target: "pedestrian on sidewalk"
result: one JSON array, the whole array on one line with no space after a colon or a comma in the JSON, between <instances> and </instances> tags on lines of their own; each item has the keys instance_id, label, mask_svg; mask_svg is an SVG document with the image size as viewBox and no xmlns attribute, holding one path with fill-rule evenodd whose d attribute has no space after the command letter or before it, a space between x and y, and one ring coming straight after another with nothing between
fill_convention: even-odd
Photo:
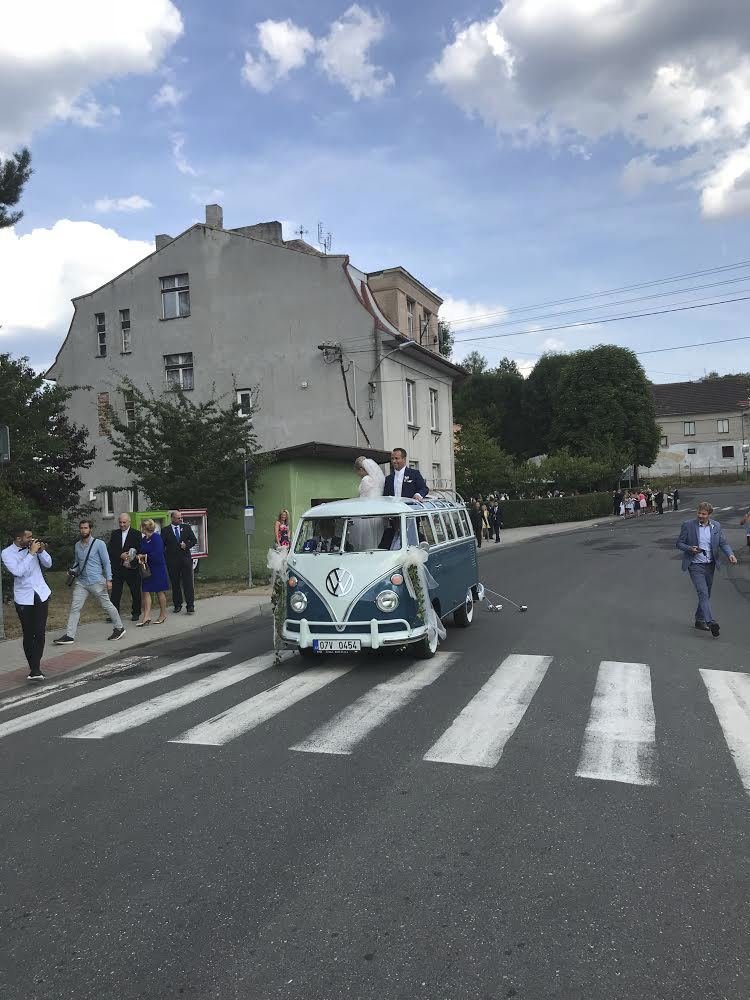
<instances>
[{"instance_id":1,"label":"pedestrian on sidewalk","mask_svg":"<svg viewBox=\"0 0 750 1000\"><path fill-rule=\"evenodd\" d=\"M138 553L141 542L141 533L132 528L129 514L121 513L118 518L118 528L112 531L107 547L112 569L112 585L111 600L114 607L119 611L123 588L126 584L131 594L131 621L138 621L141 613L141 579L134 556Z\"/></svg>"},{"instance_id":2,"label":"pedestrian on sidewalk","mask_svg":"<svg viewBox=\"0 0 750 1000\"><path fill-rule=\"evenodd\" d=\"M680 498L679 489L675 488L673 492L673 507L675 511L679 509Z\"/></svg>"},{"instance_id":3,"label":"pedestrian on sidewalk","mask_svg":"<svg viewBox=\"0 0 750 1000\"><path fill-rule=\"evenodd\" d=\"M490 524L494 537L495 543L500 543L500 531L503 525L503 508L496 499L493 499L489 508L490 514Z\"/></svg>"},{"instance_id":4,"label":"pedestrian on sidewalk","mask_svg":"<svg viewBox=\"0 0 750 1000\"><path fill-rule=\"evenodd\" d=\"M163 529L161 533L168 572L171 584L174 613L180 613L183 602L183 591L187 614L194 614L194 586L191 548L197 544L197 539L190 525L183 523L182 511L174 510L170 512L170 524Z\"/></svg>"},{"instance_id":5,"label":"pedestrian on sidewalk","mask_svg":"<svg viewBox=\"0 0 750 1000\"><path fill-rule=\"evenodd\" d=\"M658 515L663 515L664 511L663 509L664 503L664 492L660 487L655 494L654 499Z\"/></svg>"},{"instance_id":6,"label":"pedestrian on sidewalk","mask_svg":"<svg viewBox=\"0 0 750 1000\"><path fill-rule=\"evenodd\" d=\"M682 551L682 569L689 572L693 584L698 595L698 605L695 615L695 629L711 631L713 637L718 637L720 633L719 623L714 619L710 601L715 569L720 565L722 553L732 565L738 562L725 536L720 524L711 518L714 509L710 503L704 501L698 505L696 518L683 522L676 547Z\"/></svg>"},{"instance_id":7,"label":"pedestrian on sidewalk","mask_svg":"<svg viewBox=\"0 0 750 1000\"><path fill-rule=\"evenodd\" d=\"M164 551L164 542L159 532L156 531L156 522L152 519L145 519L142 523L143 535L140 546L138 559L142 576L143 616L137 627L143 627L151 624L152 593L157 595L160 612L160 616L155 623L163 625L166 621L166 592L168 588L167 567Z\"/></svg>"},{"instance_id":8,"label":"pedestrian on sidewalk","mask_svg":"<svg viewBox=\"0 0 750 1000\"><path fill-rule=\"evenodd\" d=\"M55 645L74 644L81 611L89 595L94 596L108 616L113 626L109 640L118 640L124 636L125 632L119 613L110 600L109 594L112 589L112 571L108 550L103 540L93 537L91 520L84 519L79 522L80 539L76 542L74 550L74 563L69 572L73 578L71 605L65 634L54 640Z\"/></svg>"},{"instance_id":9,"label":"pedestrian on sidewalk","mask_svg":"<svg viewBox=\"0 0 750 1000\"><path fill-rule=\"evenodd\" d=\"M483 521L481 505L478 500L474 502L469 511L469 516L475 535L479 549L482 545L482 533Z\"/></svg>"},{"instance_id":10,"label":"pedestrian on sidewalk","mask_svg":"<svg viewBox=\"0 0 750 1000\"><path fill-rule=\"evenodd\" d=\"M2 563L13 577L15 606L22 628L24 654L29 666L28 680L34 682L44 681L45 677L41 669L41 660L44 652L46 627L51 591L43 575L43 568L49 570L52 566L52 559L43 541L35 538L31 529L19 527L13 533L14 541L0 553Z\"/></svg>"}]
</instances>

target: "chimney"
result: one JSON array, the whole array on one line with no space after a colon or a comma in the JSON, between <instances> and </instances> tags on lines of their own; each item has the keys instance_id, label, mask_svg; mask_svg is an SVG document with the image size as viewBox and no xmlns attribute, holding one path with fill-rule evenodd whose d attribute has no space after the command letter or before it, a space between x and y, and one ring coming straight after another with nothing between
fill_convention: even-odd
<instances>
[{"instance_id":1,"label":"chimney","mask_svg":"<svg viewBox=\"0 0 750 1000\"><path fill-rule=\"evenodd\" d=\"M167 234L157 234L155 237L155 246L157 251L161 249L173 240L171 236Z\"/></svg>"},{"instance_id":2,"label":"chimney","mask_svg":"<svg viewBox=\"0 0 750 1000\"><path fill-rule=\"evenodd\" d=\"M221 206L216 204L212 204L205 207L205 224L212 228L223 229L223 211Z\"/></svg>"}]
</instances>

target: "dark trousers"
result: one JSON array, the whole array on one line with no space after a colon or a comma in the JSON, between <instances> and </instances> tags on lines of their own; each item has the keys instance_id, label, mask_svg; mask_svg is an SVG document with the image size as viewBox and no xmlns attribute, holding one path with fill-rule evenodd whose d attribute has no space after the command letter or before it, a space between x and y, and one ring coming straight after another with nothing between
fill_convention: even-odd
<instances>
[{"instance_id":1,"label":"dark trousers","mask_svg":"<svg viewBox=\"0 0 750 1000\"><path fill-rule=\"evenodd\" d=\"M15 604L16 610L21 623L23 638L23 649L32 674L39 673L45 645L45 636L49 599L43 602L36 593L33 605L23 605Z\"/></svg>"},{"instance_id":2,"label":"dark trousers","mask_svg":"<svg viewBox=\"0 0 750 1000\"><path fill-rule=\"evenodd\" d=\"M494 531L495 542L500 542L500 530L501 526L500 522L495 522L492 526L492 531Z\"/></svg>"},{"instance_id":3,"label":"dark trousers","mask_svg":"<svg viewBox=\"0 0 750 1000\"><path fill-rule=\"evenodd\" d=\"M661 503L657 502L657 512L659 515L663 515L663 500Z\"/></svg>"},{"instance_id":4,"label":"dark trousers","mask_svg":"<svg viewBox=\"0 0 750 1000\"><path fill-rule=\"evenodd\" d=\"M132 601L132 616L141 616L141 580L140 573L136 570L125 570L113 569L112 590L110 596L111 602L119 612L123 588L126 583L130 592Z\"/></svg>"},{"instance_id":5,"label":"dark trousers","mask_svg":"<svg viewBox=\"0 0 750 1000\"><path fill-rule=\"evenodd\" d=\"M482 545L482 526L474 526L475 536L477 540L478 546L480 549Z\"/></svg>"},{"instance_id":6,"label":"dark trousers","mask_svg":"<svg viewBox=\"0 0 750 1000\"><path fill-rule=\"evenodd\" d=\"M188 610L192 610L194 606L194 590L192 560L181 560L168 563L168 571L171 583L173 604L175 608L181 608L183 603L183 591L184 593L184 600Z\"/></svg>"}]
</instances>

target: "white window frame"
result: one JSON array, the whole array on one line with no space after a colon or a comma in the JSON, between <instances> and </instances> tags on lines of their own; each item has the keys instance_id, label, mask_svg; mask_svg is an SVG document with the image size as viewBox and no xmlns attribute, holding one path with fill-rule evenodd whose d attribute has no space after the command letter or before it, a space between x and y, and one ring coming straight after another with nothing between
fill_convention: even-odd
<instances>
[{"instance_id":1,"label":"white window frame","mask_svg":"<svg viewBox=\"0 0 750 1000\"><path fill-rule=\"evenodd\" d=\"M407 379L405 384L406 402L406 408L407 424L410 426L417 426L417 422L416 418L417 414L416 383L412 380Z\"/></svg>"},{"instance_id":2,"label":"white window frame","mask_svg":"<svg viewBox=\"0 0 750 1000\"><path fill-rule=\"evenodd\" d=\"M415 460L411 459L409 461L409 467L415 470L419 471L420 467L420 465L419 460Z\"/></svg>"},{"instance_id":3,"label":"white window frame","mask_svg":"<svg viewBox=\"0 0 750 1000\"><path fill-rule=\"evenodd\" d=\"M97 357L107 357L106 324L106 320L105 313L100 313L95 313L95 326L97 337Z\"/></svg>"},{"instance_id":4,"label":"white window frame","mask_svg":"<svg viewBox=\"0 0 750 1000\"><path fill-rule=\"evenodd\" d=\"M114 517L114 490L104 490L102 493L102 516L108 518Z\"/></svg>"},{"instance_id":5,"label":"white window frame","mask_svg":"<svg viewBox=\"0 0 750 1000\"><path fill-rule=\"evenodd\" d=\"M252 417L253 399L253 391L250 389L245 388L236 390L236 399L237 403L240 408L240 415L246 417ZM247 397L250 408L249 412L245 412L243 397Z\"/></svg>"},{"instance_id":6,"label":"white window frame","mask_svg":"<svg viewBox=\"0 0 750 1000\"><path fill-rule=\"evenodd\" d=\"M440 488L438 484L442 481L442 476L441 463L437 462L432 462L432 484L434 488Z\"/></svg>"},{"instance_id":7,"label":"white window frame","mask_svg":"<svg viewBox=\"0 0 750 1000\"><path fill-rule=\"evenodd\" d=\"M130 309L119 309L121 333L121 354L127 354L132 353L131 321L130 320Z\"/></svg>"},{"instance_id":8,"label":"white window frame","mask_svg":"<svg viewBox=\"0 0 750 1000\"><path fill-rule=\"evenodd\" d=\"M162 320L166 320L189 317L191 312L189 274L184 273L160 277L162 316Z\"/></svg>"},{"instance_id":9,"label":"white window frame","mask_svg":"<svg viewBox=\"0 0 750 1000\"><path fill-rule=\"evenodd\" d=\"M407 331L408 335L413 337L414 331L414 317L415 301L407 296L406 302L407 312Z\"/></svg>"},{"instance_id":10,"label":"white window frame","mask_svg":"<svg viewBox=\"0 0 750 1000\"><path fill-rule=\"evenodd\" d=\"M194 387L194 357L192 352L184 352L163 356L164 362L165 382L168 389L178 386L185 391L191 391ZM170 380L170 372L177 372L179 378ZM170 359L179 359L170 362ZM190 375L186 377L188 370Z\"/></svg>"},{"instance_id":11,"label":"white window frame","mask_svg":"<svg viewBox=\"0 0 750 1000\"><path fill-rule=\"evenodd\" d=\"M661 435L660 438L660 447L664 448L668 447L668 436L666 435Z\"/></svg>"},{"instance_id":12,"label":"white window frame","mask_svg":"<svg viewBox=\"0 0 750 1000\"><path fill-rule=\"evenodd\" d=\"M683 421L684 431L684 437L696 436L695 421Z\"/></svg>"},{"instance_id":13,"label":"white window frame","mask_svg":"<svg viewBox=\"0 0 750 1000\"><path fill-rule=\"evenodd\" d=\"M729 419L725 418L717 418L717 433L722 434L729 434L730 427L729 424L730 424Z\"/></svg>"},{"instance_id":14,"label":"white window frame","mask_svg":"<svg viewBox=\"0 0 750 1000\"><path fill-rule=\"evenodd\" d=\"M426 338L425 342L429 345L429 338L430 322L432 317L432 313L423 307L423 312L422 325L420 335L420 343L423 343L423 338Z\"/></svg>"},{"instance_id":15,"label":"white window frame","mask_svg":"<svg viewBox=\"0 0 750 1000\"><path fill-rule=\"evenodd\" d=\"M129 430L133 430L136 425L136 412L134 394L129 390L125 390L123 394L124 409L125 415L125 422Z\"/></svg>"},{"instance_id":16,"label":"white window frame","mask_svg":"<svg viewBox=\"0 0 750 1000\"><path fill-rule=\"evenodd\" d=\"M436 432L440 431L439 420L439 396L437 388L429 388L430 402L430 419L431 431Z\"/></svg>"}]
</instances>

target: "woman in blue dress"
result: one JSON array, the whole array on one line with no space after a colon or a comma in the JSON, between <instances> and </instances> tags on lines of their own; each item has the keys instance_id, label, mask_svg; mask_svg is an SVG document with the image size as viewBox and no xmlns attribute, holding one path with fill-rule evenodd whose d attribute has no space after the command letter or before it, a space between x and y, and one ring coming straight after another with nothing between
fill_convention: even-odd
<instances>
[{"instance_id":1,"label":"woman in blue dress","mask_svg":"<svg viewBox=\"0 0 750 1000\"><path fill-rule=\"evenodd\" d=\"M162 624L166 621L166 592L169 586L167 570L164 552L164 543L156 529L156 524L153 519L147 519L142 522L143 535L138 556L138 560L141 565L147 565L150 571L150 576L142 578L143 608L143 616L136 627L142 627L151 624L150 616L152 603L152 594L157 593L160 612L160 616L155 623Z\"/></svg>"}]
</instances>

